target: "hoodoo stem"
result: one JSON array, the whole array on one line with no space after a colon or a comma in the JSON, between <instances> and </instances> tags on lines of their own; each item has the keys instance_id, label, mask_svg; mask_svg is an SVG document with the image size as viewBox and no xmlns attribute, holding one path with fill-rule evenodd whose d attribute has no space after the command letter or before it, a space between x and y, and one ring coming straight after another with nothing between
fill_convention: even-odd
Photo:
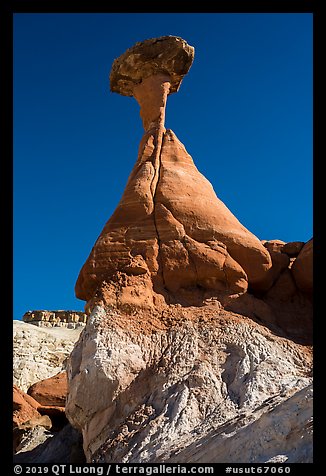
<instances>
[{"instance_id":1,"label":"hoodoo stem","mask_svg":"<svg viewBox=\"0 0 326 476\"><path fill-rule=\"evenodd\" d=\"M139 84L134 87L133 94L140 106L140 115L142 119L143 125L146 132L153 131L156 141L153 162L155 173L151 186L151 192L153 197L154 197L159 176L160 163L160 159L163 137L165 130L165 112L167 100L171 84L169 75L158 74L148 77Z\"/></svg>"}]
</instances>

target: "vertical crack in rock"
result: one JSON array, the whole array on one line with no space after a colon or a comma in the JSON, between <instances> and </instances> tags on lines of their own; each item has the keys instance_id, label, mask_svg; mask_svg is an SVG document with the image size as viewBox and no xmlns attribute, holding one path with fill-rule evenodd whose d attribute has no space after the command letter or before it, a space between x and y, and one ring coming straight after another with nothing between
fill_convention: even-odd
<instances>
[{"instance_id":1,"label":"vertical crack in rock","mask_svg":"<svg viewBox=\"0 0 326 476\"><path fill-rule=\"evenodd\" d=\"M137 99L145 132L140 144L138 158L118 207L106 224L76 282L76 297L86 300L90 315L85 329L70 358L67 372L69 383L66 411L69 421L83 432L83 446L88 462L156 463L161 462L269 462L283 456L290 462L311 462L311 436L306 430L311 422L311 350L306 346L310 343L312 306L300 293L312 290L312 243L289 245L284 252L297 257L291 271L288 257L269 250L284 245L262 242L242 225L218 197L209 181L199 172L193 160L175 134L164 125L167 96L177 91L193 60L194 50L179 37L162 37L138 43L114 61L110 77L110 90ZM267 291L267 298L259 299L251 292L254 288ZM265 402L276 397L275 408Z\"/></svg>"},{"instance_id":2,"label":"vertical crack in rock","mask_svg":"<svg viewBox=\"0 0 326 476\"><path fill-rule=\"evenodd\" d=\"M197 169L191 157L172 131L165 129L164 122L167 97L178 90L193 61L194 49L181 38L168 36L138 43L114 61L110 77L110 90L126 96L133 96L140 105L140 114L145 132L141 142L137 164L130 176L121 201L101 233L79 275L75 289L77 298L90 301L103 282L112 279L118 272L133 276L145 275L137 281L144 288L146 282L151 283L154 293L164 294L164 300L169 299L169 292L175 293L180 289L192 288L196 285L208 290L220 290L225 287L231 292L246 292L249 282L252 287L262 281L271 265L270 255L257 238L246 229L217 197L210 183ZM191 253L182 241L186 233L191 243ZM208 244L215 242L215 248ZM162 284L167 291L163 293Z\"/></svg>"},{"instance_id":3,"label":"vertical crack in rock","mask_svg":"<svg viewBox=\"0 0 326 476\"><path fill-rule=\"evenodd\" d=\"M161 272L162 279L163 283L163 287L166 288L164 276L163 264L161 254L161 240L158 227L157 225L156 212L157 198L156 200L157 190L160 178L161 158L162 146L165 129L163 124L163 127L160 127L157 133L157 143L155 153L155 160L154 158L155 164L154 166L155 170L155 174L151 186L153 201L154 208L153 209L153 216L154 224L157 236L158 244L158 253L157 257L158 265L158 272Z\"/></svg>"},{"instance_id":4,"label":"vertical crack in rock","mask_svg":"<svg viewBox=\"0 0 326 476\"><path fill-rule=\"evenodd\" d=\"M155 138L153 159L154 175L150 185L150 190L152 195L153 205L152 215L158 243L158 253L157 257L158 265L158 272L162 277L164 288L164 276L162 262L160 254L161 242L156 217L156 198L157 190L160 178L161 156L163 139L165 131L165 114L167 98L171 87L171 79L169 75L165 74L156 74L145 79L140 83L136 85L133 90L133 95L140 106L140 115L142 119L144 129L148 133L153 132Z\"/></svg>"}]
</instances>

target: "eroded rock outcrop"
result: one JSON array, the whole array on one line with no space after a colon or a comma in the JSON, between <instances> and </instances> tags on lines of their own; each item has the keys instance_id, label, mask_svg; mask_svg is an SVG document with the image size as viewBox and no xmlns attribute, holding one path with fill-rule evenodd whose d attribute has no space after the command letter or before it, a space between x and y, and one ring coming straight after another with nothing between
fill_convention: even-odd
<instances>
[{"instance_id":1,"label":"eroded rock outcrop","mask_svg":"<svg viewBox=\"0 0 326 476\"><path fill-rule=\"evenodd\" d=\"M293 265L292 270L293 276L297 286L302 292L312 297L313 287L313 239L311 239L303 246L298 255Z\"/></svg>"},{"instance_id":2,"label":"eroded rock outcrop","mask_svg":"<svg viewBox=\"0 0 326 476\"><path fill-rule=\"evenodd\" d=\"M49 327L45 326L40 327L19 321L13 321L13 383L26 393L31 385L39 381L55 375L66 368L67 360L79 336L83 326L77 328L68 329L65 327Z\"/></svg>"},{"instance_id":3,"label":"eroded rock outcrop","mask_svg":"<svg viewBox=\"0 0 326 476\"><path fill-rule=\"evenodd\" d=\"M20 450L20 444L25 434L38 427L48 430L52 427L52 422L48 415L42 415L39 411L40 404L29 395L26 394L14 385L13 388L13 448L14 452Z\"/></svg>"},{"instance_id":4,"label":"eroded rock outcrop","mask_svg":"<svg viewBox=\"0 0 326 476\"><path fill-rule=\"evenodd\" d=\"M73 311L59 310L55 311L41 310L35 310L31 311L27 311L23 316L23 322L35 325L39 327L66 327L70 329L80 328L84 326L86 322L86 316L84 312L78 311Z\"/></svg>"},{"instance_id":5,"label":"eroded rock outcrop","mask_svg":"<svg viewBox=\"0 0 326 476\"><path fill-rule=\"evenodd\" d=\"M197 169L191 157L172 131L164 128L165 107L168 94L178 89L175 85L191 66L194 51L184 40L172 37L165 37L138 44L115 61L111 74L111 90L126 95L133 95L140 104L145 134L140 145L138 159L130 176L123 196L116 210L105 226L80 273L76 286L76 296L88 302L103 282L111 279L116 272L123 272L130 275L149 274L153 283L153 290L163 296L167 302L177 299L176 292L182 289L196 288L225 291L230 293L245 292L249 284L253 287L257 286L271 266L271 259L269 253L257 238L245 228L217 197L210 183ZM180 56L184 61L174 77L175 58ZM135 259L141 266L134 266Z\"/></svg>"},{"instance_id":6,"label":"eroded rock outcrop","mask_svg":"<svg viewBox=\"0 0 326 476\"><path fill-rule=\"evenodd\" d=\"M15 384L13 388L13 443L14 459L16 463L52 463L83 463L85 458L82 448L80 432L72 427L67 420L65 413L65 406L67 390L67 379L65 370L56 374L57 366L64 355L64 360L58 369L65 367L65 361L69 355L80 333L81 327L78 331L64 327L46 327L41 328L15 320L14 325L14 381L24 388L25 392ZM34 383L39 375L54 375L54 376ZM48 316L51 312L42 310L42 315ZM29 385L32 381L33 385Z\"/></svg>"},{"instance_id":7,"label":"eroded rock outcrop","mask_svg":"<svg viewBox=\"0 0 326 476\"><path fill-rule=\"evenodd\" d=\"M31 396L38 402L42 405L51 406L65 407L66 398L67 392L67 378L66 371L62 371L52 377L45 379L34 384L28 389L27 393Z\"/></svg>"},{"instance_id":8,"label":"eroded rock outcrop","mask_svg":"<svg viewBox=\"0 0 326 476\"><path fill-rule=\"evenodd\" d=\"M312 248L299 242L287 243L280 240L261 241L245 228L218 198L209 182L197 169L191 157L172 131L164 128L165 107L168 95L178 89L193 60L194 49L179 37L163 37L139 43L115 60L110 77L112 91L135 98L138 102L145 132L140 144L138 158L116 210L105 226L80 272L75 288L77 297L86 301L88 321L71 355L67 369L68 379L67 416L72 425L82 432L84 450L88 462L186 462L199 463L222 462L312 462L311 417L311 331L312 307L309 293L311 279L304 276L312 255Z\"/></svg>"},{"instance_id":9,"label":"eroded rock outcrop","mask_svg":"<svg viewBox=\"0 0 326 476\"><path fill-rule=\"evenodd\" d=\"M80 432L67 423L62 430L56 433L52 434L41 426L36 427L28 433L23 436L19 445L19 451L14 455L13 460L15 464L27 463L32 464L62 464L69 463L81 465L85 463L85 458L82 446L82 437Z\"/></svg>"},{"instance_id":10,"label":"eroded rock outcrop","mask_svg":"<svg viewBox=\"0 0 326 476\"><path fill-rule=\"evenodd\" d=\"M286 243L280 240L262 241L269 252L272 260L272 266L266 274L265 280L260 285L260 291L254 294L250 293L230 296L222 300L224 308L252 318L264 325L266 325L276 333L292 339L302 344L311 345L313 333L312 277L312 268L313 240L309 240L306 244L299 242L292 242ZM307 262L299 260L302 275L306 277L306 281L310 283L308 287L302 288L298 287L295 277L297 267L296 263L301 254L301 250L310 249Z\"/></svg>"},{"instance_id":11,"label":"eroded rock outcrop","mask_svg":"<svg viewBox=\"0 0 326 476\"><path fill-rule=\"evenodd\" d=\"M13 388L13 423L14 427L24 424L32 420L34 422L41 418L41 414L38 412L39 404L34 398L26 394L14 385ZM51 422L48 427L51 428Z\"/></svg>"},{"instance_id":12,"label":"eroded rock outcrop","mask_svg":"<svg viewBox=\"0 0 326 476\"><path fill-rule=\"evenodd\" d=\"M171 306L160 319L147 313L130 315L115 309L95 308L83 333L71 356L69 370L69 393L66 411L71 423L82 432L87 461L99 462L264 462L282 453L288 461L305 462L311 459L311 436L305 427L311 423L311 350L277 335L250 319L222 309L218 302L210 301L205 308ZM241 440L246 447L246 451L241 451ZM300 418L295 417L299 407L301 414Z\"/></svg>"}]
</instances>

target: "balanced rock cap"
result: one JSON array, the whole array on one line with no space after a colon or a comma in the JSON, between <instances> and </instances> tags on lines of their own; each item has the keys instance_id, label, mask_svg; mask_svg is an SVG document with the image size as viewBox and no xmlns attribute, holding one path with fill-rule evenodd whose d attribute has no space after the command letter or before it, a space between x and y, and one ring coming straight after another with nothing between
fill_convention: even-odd
<instances>
[{"instance_id":1,"label":"balanced rock cap","mask_svg":"<svg viewBox=\"0 0 326 476\"><path fill-rule=\"evenodd\" d=\"M153 75L160 74L166 74L170 76L171 80L170 94L178 91L183 78L188 72L192 64L194 57L194 47L188 45L186 41L179 37L173 36L164 36L162 37L149 39L135 44L119 57L114 60L110 75L110 90L125 96L133 96L133 92L134 86L140 83L145 79Z\"/></svg>"}]
</instances>

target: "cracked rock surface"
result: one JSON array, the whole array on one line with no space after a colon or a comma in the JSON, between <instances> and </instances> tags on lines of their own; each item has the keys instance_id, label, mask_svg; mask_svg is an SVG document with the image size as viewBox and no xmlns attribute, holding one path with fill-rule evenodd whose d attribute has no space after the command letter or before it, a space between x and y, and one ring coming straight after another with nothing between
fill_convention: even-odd
<instances>
[{"instance_id":1,"label":"cracked rock surface","mask_svg":"<svg viewBox=\"0 0 326 476\"><path fill-rule=\"evenodd\" d=\"M118 207L103 229L79 275L75 289L77 298L89 301L103 282L107 282L118 272L134 275L142 274L138 266L133 272L132 262L136 259L151 278L154 290L169 300L168 294L184 289L198 287L209 290L225 291L232 294L246 291L249 283L251 287L260 286L272 264L269 252L253 234L247 230L217 197L210 183L197 169L191 157L172 131L164 128L165 111L168 94L176 90L176 77L179 85L183 76L189 71L195 50L179 37L168 36L144 41L135 45L114 61L110 77L111 90L124 95L134 96L138 102L145 132L140 144L138 158Z\"/></svg>"},{"instance_id":2,"label":"cracked rock surface","mask_svg":"<svg viewBox=\"0 0 326 476\"><path fill-rule=\"evenodd\" d=\"M227 462L231 463L312 462L312 391L311 364L312 306L311 298L313 241L285 243L279 240L261 241L244 227L216 195L211 184L197 169L192 158L172 130L165 129L164 120L168 95L177 90L193 59L193 49L179 37L161 37L135 45L115 61L111 73L111 90L135 98L140 106L140 114L145 132L139 147L138 157L118 206L104 227L80 272L75 289L77 297L86 301L87 323L69 359L66 414L72 425L82 432L84 450L88 462L153 463L161 462L194 463Z\"/></svg>"},{"instance_id":3,"label":"cracked rock surface","mask_svg":"<svg viewBox=\"0 0 326 476\"><path fill-rule=\"evenodd\" d=\"M273 334L267 329L242 316L220 309L213 302L204 309L172 306L159 322L147 314L131 316L112 308L95 307L71 357L68 371L70 386L66 409L67 415L72 424L82 432L87 462L189 462L198 463L221 462L265 462L282 454L287 462L311 462L312 454L311 426L312 421L311 356L310 349Z\"/></svg>"},{"instance_id":4,"label":"cracked rock surface","mask_svg":"<svg viewBox=\"0 0 326 476\"><path fill-rule=\"evenodd\" d=\"M194 56L194 48L188 44L185 40L179 37L171 36L158 37L139 42L129 49L113 62L110 77L110 85L111 91L128 96L133 96L134 86L141 83L145 79L154 75L163 73L168 74L171 78L171 93L178 91L182 80L189 70L192 64Z\"/></svg>"},{"instance_id":5,"label":"cracked rock surface","mask_svg":"<svg viewBox=\"0 0 326 476\"><path fill-rule=\"evenodd\" d=\"M138 267L133 273L131 261L135 257L142 262L144 271L148 272L154 283L154 291L163 288L173 293L180 289L198 285L205 289L228 290L232 293L247 291L248 282L253 284L263 278L271 265L271 258L267 250L255 236L245 228L218 198L208 180L200 173L183 145L171 130L166 130L163 136L158 164L153 163L156 149L157 136L155 132L146 133L141 141L138 159L130 176L120 203L102 231L81 271L76 284L76 296L86 301L91 299L102 282L110 280L117 271L138 274ZM156 177L156 182L154 187L153 182Z\"/></svg>"}]
</instances>

